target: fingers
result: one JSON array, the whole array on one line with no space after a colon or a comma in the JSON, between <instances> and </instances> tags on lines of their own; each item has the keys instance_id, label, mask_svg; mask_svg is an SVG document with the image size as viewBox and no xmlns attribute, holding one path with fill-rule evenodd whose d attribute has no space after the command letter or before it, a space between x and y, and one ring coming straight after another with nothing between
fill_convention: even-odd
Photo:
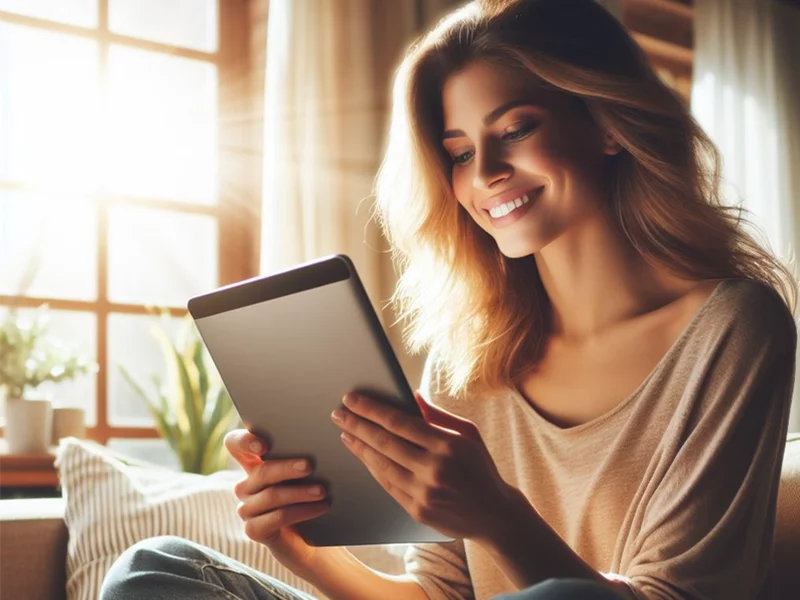
<instances>
[{"instance_id":1,"label":"fingers","mask_svg":"<svg viewBox=\"0 0 800 600\"><path fill-rule=\"evenodd\" d=\"M348 394L344 400L345 406L353 413L367 420L379 425L384 429L422 448L430 450L444 438L439 430L431 427L418 417L409 415L390 405L356 394Z\"/></svg>"},{"instance_id":2,"label":"fingers","mask_svg":"<svg viewBox=\"0 0 800 600\"><path fill-rule=\"evenodd\" d=\"M317 503L324 500L326 496L325 487L317 483L307 485L277 485L263 489L254 494L242 497L242 501L238 508L238 513L241 518L247 520L267 512L283 510L290 506L308 503Z\"/></svg>"},{"instance_id":3,"label":"fingers","mask_svg":"<svg viewBox=\"0 0 800 600\"><path fill-rule=\"evenodd\" d=\"M226 448L231 455L245 470L248 474L262 463L262 456L267 452L267 446L264 441L254 434L244 429L237 429L230 432L225 436L224 441Z\"/></svg>"},{"instance_id":4,"label":"fingers","mask_svg":"<svg viewBox=\"0 0 800 600\"><path fill-rule=\"evenodd\" d=\"M344 431L349 433L369 447L407 469L413 469L425 464L430 460L428 452L389 429L389 423L383 426L352 413L348 410L338 409L332 416L337 426ZM393 420L395 415L391 415L389 421ZM354 444L354 448L359 449L360 447Z\"/></svg>"},{"instance_id":5,"label":"fingers","mask_svg":"<svg viewBox=\"0 0 800 600\"><path fill-rule=\"evenodd\" d=\"M414 488L417 477L409 470L396 462L381 452L376 450L363 441L356 438L347 439L343 437L346 447L360 459L378 482L392 494L389 488L393 486L399 490L409 492Z\"/></svg>"},{"instance_id":6,"label":"fingers","mask_svg":"<svg viewBox=\"0 0 800 600\"><path fill-rule=\"evenodd\" d=\"M283 528L318 517L325 513L329 508L326 502L321 501L313 503L290 505L249 518L245 523L245 533L249 538L263 543L268 541L280 532Z\"/></svg>"},{"instance_id":7,"label":"fingers","mask_svg":"<svg viewBox=\"0 0 800 600\"><path fill-rule=\"evenodd\" d=\"M248 473L248 477L237 484L234 489L237 497L241 497L257 493L266 487L305 477L310 474L310 465L307 459L267 459L263 460L259 459L261 463Z\"/></svg>"},{"instance_id":8,"label":"fingers","mask_svg":"<svg viewBox=\"0 0 800 600\"><path fill-rule=\"evenodd\" d=\"M415 398L428 424L448 430L456 432L464 436L477 441L481 439L480 434L474 423L464 418L440 408L427 401L418 390L415 394Z\"/></svg>"}]
</instances>

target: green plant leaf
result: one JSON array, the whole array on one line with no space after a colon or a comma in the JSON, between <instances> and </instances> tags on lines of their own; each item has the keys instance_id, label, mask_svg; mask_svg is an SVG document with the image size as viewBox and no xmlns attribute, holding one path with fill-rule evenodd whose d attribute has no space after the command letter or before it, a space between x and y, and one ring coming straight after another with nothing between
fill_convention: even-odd
<instances>
[{"instance_id":1,"label":"green plant leaf","mask_svg":"<svg viewBox=\"0 0 800 600\"><path fill-rule=\"evenodd\" d=\"M135 380L127 369L123 365L118 365L119 370L123 377L147 406L157 410L157 406L151 399L144 390Z\"/></svg>"},{"instance_id":2,"label":"green plant leaf","mask_svg":"<svg viewBox=\"0 0 800 600\"><path fill-rule=\"evenodd\" d=\"M178 441L180 438L180 432L176 426L170 423L168 418L169 414L168 411L163 411L164 399L162 395L158 392L159 403L151 399L144 390L133 378L127 369L121 365L117 365L123 377L144 402L156 423L156 427L162 437L168 441L173 451L178 455Z\"/></svg>"},{"instance_id":3,"label":"green plant leaf","mask_svg":"<svg viewBox=\"0 0 800 600\"><path fill-rule=\"evenodd\" d=\"M49 308L46 303L37 307L31 318L24 318L20 316L15 306L11 307L0 325L0 388L4 389L9 396L21 397L27 389L34 389L44 382L58 382L72 379L79 375L95 371L97 367L95 363L78 354L75 349L63 345L59 339L50 335L48 330Z\"/></svg>"},{"instance_id":4,"label":"green plant leaf","mask_svg":"<svg viewBox=\"0 0 800 600\"><path fill-rule=\"evenodd\" d=\"M220 382L216 388L210 392L209 404L206 406L206 410L204 415L205 437L208 437L212 428L223 416L232 405L231 400L223 384Z\"/></svg>"},{"instance_id":5,"label":"green plant leaf","mask_svg":"<svg viewBox=\"0 0 800 600\"><path fill-rule=\"evenodd\" d=\"M238 415L220 378L207 356L204 345L198 335L192 321L187 321L180 343L173 343L162 327L153 327L152 331L166 363L169 375L165 386L157 375L150 374L157 393L149 397L127 372L125 377L144 400L153 417L160 434L166 438L184 471L207 474L226 467L228 462L228 454L224 444L224 436L238 420Z\"/></svg>"},{"instance_id":6,"label":"green plant leaf","mask_svg":"<svg viewBox=\"0 0 800 600\"><path fill-rule=\"evenodd\" d=\"M182 434L179 440L179 459L183 469L190 472L196 472L198 463L202 450L199 443L199 430L198 407L202 401L187 369L194 369L193 365L186 365L180 353L162 328L153 327L152 331L161 349L170 374L168 392L171 407Z\"/></svg>"},{"instance_id":7,"label":"green plant leaf","mask_svg":"<svg viewBox=\"0 0 800 600\"><path fill-rule=\"evenodd\" d=\"M223 468L227 461L228 452L224 445L224 438L237 415L232 405L229 405L227 410L222 417L216 423L207 438L202 461L202 473L207 474ZM221 462L223 467L219 467Z\"/></svg>"},{"instance_id":8,"label":"green plant leaf","mask_svg":"<svg viewBox=\"0 0 800 600\"><path fill-rule=\"evenodd\" d=\"M211 441L214 429L223 417L227 408L230 404L230 400L226 394L221 393L222 389L222 385L210 391L207 397L203 415L202 432L202 443L204 447L208 449L209 445L217 442ZM207 465L208 459L204 453L203 464ZM209 467L203 466L203 470Z\"/></svg>"},{"instance_id":9,"label":"green plant leaf","mask_svg":"<svg viewBox=\"0 0 800 600\"><path fill-rule=\"evenodd\" d=\"M191 358L187 360L173 345L172 350L172 358L177 371L184 401L183 408L186 413L190 429L187 439L186 453L191 456L192 472L199 472L202 461L203 444L202 417L206 398L200 394L199 383L199 376L196 368Z\"/></svg>"},{"instance_id":10,"label":"green plant leaf","mask_svg":"<svg viewBox=\"0 0 800 600\"><path fill-rule=\"evenodd\" d=\"M224 449L222 443L226 430L226 423L219 421L215 425L206 441L201 460L201 465L200 469L203 474L208 474L213 472L214 465L218 462L217 455Z\"/></svg>"},{"instance_id":11,"label":"green plant leaf","mask_svg":"<svg viewBox=\"0 0 800 600\"><path fill-rule=\"evenodd\" d=\"M173 343L162 329L153 326L152 332L159 345L168 368L169 374L168 396L171 401L170 404L176 420L185 437L190 436L195 429L194 414L190 409L194 404L194 392L190 381L184 381L183 362Z\"/></svg>"},{"instance_id":12,"label":"green plant leaf","mask_svg":"<svg viewBox=\"0 0 800 600\"><path fill-rule=\"evenodd\" d=\"M192 357L190 348L191 346L191 342L194 338L193 334L194 326L191 316L187 314L184 317L177 332L175 348L184 356L185 360L191 360Z\"/></svg>"},{"instance_id":13,"label":"green plant leaf","mask_svg":"<svg viewBox=\"0 0 800 600\"><path fill-rule=\"evenodd\" d=\"M190 426L190 433L188 437L192 440L193 450L198 459L202 451L202 420L205 398L200 395L197 375L194 365L190 362L185 362L182 355L174 348L173 360L175 360L185 403L184 408L186 412Z\"/></svg>"},{"instance_id":14,"label":"green plant leaf","mask_svg":"<svg viewBox=\"0 0 800 600\"><path fill-rule=\"evenodd\" d=\"M205 360L205 347L201 340L197 340L193 346L192 355L193 353L192 360L198 374L198 383L199 393L203 399L208 399L209 384L209 376Z\"/></svg>"}]
</instances>

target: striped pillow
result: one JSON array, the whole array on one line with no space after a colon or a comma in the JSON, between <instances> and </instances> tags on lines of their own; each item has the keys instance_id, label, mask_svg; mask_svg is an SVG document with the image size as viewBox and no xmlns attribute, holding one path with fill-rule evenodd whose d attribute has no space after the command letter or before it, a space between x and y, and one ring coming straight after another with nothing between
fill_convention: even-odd
<instances>
[{"instance_id":1,"label":"striped pillow","mask_svg":"<svg viewBox=\"0 0 800 600\"><path fill-rule=\"evenodd\" d=\"M242 522L236 512L237 500L232 491L233 485L244 476L238 471L223 471L207 476L184 473L145 463L135 463L99 444L67 437L61 443L56 462L66 503L65 521L69 532L67 559L67 600L95 600L106 572L121 553L137 541L159 535L177 535L209 547L317 597L322 597L318 591L279 564L264 545L254 542L245 536Z\"/></svg>"}]
</instances>

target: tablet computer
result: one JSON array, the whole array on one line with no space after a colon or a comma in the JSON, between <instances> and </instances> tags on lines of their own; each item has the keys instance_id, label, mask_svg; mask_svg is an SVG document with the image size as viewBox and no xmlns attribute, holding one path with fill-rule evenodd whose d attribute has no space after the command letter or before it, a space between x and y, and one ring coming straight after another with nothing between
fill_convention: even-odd
<instances>
[{"instance_id":1,"label":"tablet computer","mask_svg":"<svg viewBox=\"0 0 800 600\"><path fill-rule=\"evenodd\" d=\"M270 444L266 458L307 457L315 467L311 476L288 485L318 481L326 486L331 502L329 510L321 516L294 526L298 533L312 546L332 546L453 541L435 530L417 522L377 482L362 463L341 443L340 430L329 418L334 408L341 406L346 392L363 390L411 414L422 416L411 389L352 263L347 256L336 254L277 273L232 284L190 299L187 307L245 426Z\"/></svg>"}]
</instances>

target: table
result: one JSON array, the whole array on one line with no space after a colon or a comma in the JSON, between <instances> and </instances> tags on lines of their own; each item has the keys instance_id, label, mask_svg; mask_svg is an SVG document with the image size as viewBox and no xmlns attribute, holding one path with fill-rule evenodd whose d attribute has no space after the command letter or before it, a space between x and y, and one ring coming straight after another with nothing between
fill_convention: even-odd
<instances>
[{"instance_id":1,"label":"table","mask_svg":"<svg viewBox=\"0 0 800 600\"><path fill-rule=\"evenodd\" d=\"M54 464L56 456L57 447L53 445L47 453L27 454L9 454L6 441L0 437L0 497L41 496L60 495L58 473Z\"/></svg>"}]
</instances>

